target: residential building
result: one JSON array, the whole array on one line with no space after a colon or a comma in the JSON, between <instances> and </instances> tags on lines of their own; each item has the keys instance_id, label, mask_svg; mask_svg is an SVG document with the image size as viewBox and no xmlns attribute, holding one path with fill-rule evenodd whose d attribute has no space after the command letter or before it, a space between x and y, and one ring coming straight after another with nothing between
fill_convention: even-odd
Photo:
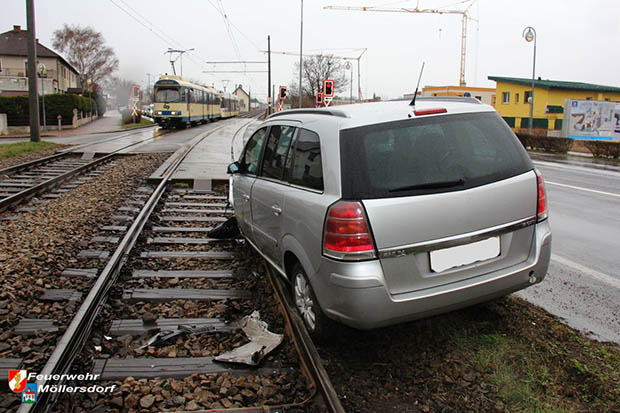
<instances>
[{"instance_id":1,"label":"residential building","mask_svg":"<svg viewBox=\"0 0 620 413\"><path fill-rule=\"evenodd\" d=\"M473 97L485 104L494 105L495 103L495 89L491 88L472 87L462 86L427 86L422 89L421 96L450 96L469 97Z\"/></svg>"},{"instance_id":2,"label":"residential building","mask_svg":"<svg viewBox=\"0 0 620 413\"><path fill-rule=\"evenodd\" d=\"M535 82L534 89L533 128L555 131L556 136L562 129L564 114L564 105L565 99L575 99L605 101L620 101L620 87L608 86L580 82L549 80L544 80L539 77ZM527 129L529 125L530 107L529 102L532 86L532 79L494 76L489 76L488 80L497 81L496 90L497 101L495 107L498 112L513 129Z\"/></svg>"},{"instance_id":3,"label":"residential building","mask_svg":"<svg viewBox=\"0 0 620 413\"><path fill-rule=\"evenodd\" d=\"M250 96L242 87L242 85L238 85L234 92L232 93L235 95L240 99L239 103L240 107L240 112L249 112L250 108Z\"/></svg>"},{"instance_id":4,"label":"residential building","mask_svg":"<svg viewBox=\"0 0 620 413\"><path fill-rule=\"evenodd\" d=\"M27 41L28 32L15 25L12 30L0 34L0 95L7 96L23 95L28 93L28 64ZM79 86L79 72L61 56L52 50L39 43L37 38L37 67L44 64L45 70L39 77L39 94L65 93L77 90Z\"/></svg>"}]
</instances>

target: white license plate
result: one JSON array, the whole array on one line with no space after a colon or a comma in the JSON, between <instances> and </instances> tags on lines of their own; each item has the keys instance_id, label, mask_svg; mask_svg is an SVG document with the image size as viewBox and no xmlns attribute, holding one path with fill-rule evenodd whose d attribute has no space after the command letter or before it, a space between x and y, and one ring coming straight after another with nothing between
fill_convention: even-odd
<instances>
[{"instance_id":1,"label":"white license plate","mask_svg":"<svg viewBox=\"0 0 620 413\"><path fill-rule=\"evenodd\" d=\"M437 250L430 252L430 260L432 272L441 272L456 267L471 264L475 262L487 260L496 257L500 254L500 237L494 237L484 240L464 245Z\"/></svg>"}]
</instances>

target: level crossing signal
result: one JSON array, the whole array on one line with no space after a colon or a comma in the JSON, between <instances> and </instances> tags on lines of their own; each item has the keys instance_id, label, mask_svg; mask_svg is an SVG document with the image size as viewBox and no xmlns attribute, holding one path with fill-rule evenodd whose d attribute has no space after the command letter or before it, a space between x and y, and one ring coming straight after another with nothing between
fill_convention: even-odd
<instances>
[{"instance_id":1,"label":"level crossing signal","mask_svg":"<svg viewBox=\"0 0 620 413\"><path fill-rule=\"evenodd\" d=\"M323 83L323 93L324 97L334 97L334 80L329 80L325 79Z\"/></svg>"},{"instance_id":2,"label":"level crossing signal","mask_svg":"<svg viewBox=\"0 0 620 413\"><path fill-rule=\"evenodd\" d=\"M140 87L137 85L133 85L132 88L132 98L135 99L140 99Z\"/></svg>"},{"instance_id":3,"label":"level crossing signal","mask_svg":"<svg viewBox=\"0 0 620 413\"><path fill-rule=\"evenodd\" d=\"M279 99L282 100L286 100L287 96L287 87L285 86L280 86L279 89Z\"/></svg>"}]
</instances>

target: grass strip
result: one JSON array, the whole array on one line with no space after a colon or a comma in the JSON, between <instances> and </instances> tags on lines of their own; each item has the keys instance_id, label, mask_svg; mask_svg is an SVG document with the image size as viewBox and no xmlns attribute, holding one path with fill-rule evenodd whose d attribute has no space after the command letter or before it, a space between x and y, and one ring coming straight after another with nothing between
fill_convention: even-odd
<instances>
[{"instance_id":1,"label":"grass strip","mask_svg":"<svg viewBox=\"0 0 620 413\"><path fill-rule=\"evenodd\" d=\"M4 159L20 155L25 153L43 151L60 147L65 145L56 144L51 142L44 141L36 142L32 142L28 141L26 142L20 142L8 144L0 144L0 159Z\"/></svg>"},{"instance_id":2,"label":"grass strip","mask_svg":"<svg viewBox=\"0 0 620 413\"><path fill-rule=\"evenodd\" d=\"M123 130L124 129L131 129L141 127L150 126L154 124L154 122L150 120L143 118L142 118L140 123L133 123L122 125Z\"/></svg>"}]
</instances>

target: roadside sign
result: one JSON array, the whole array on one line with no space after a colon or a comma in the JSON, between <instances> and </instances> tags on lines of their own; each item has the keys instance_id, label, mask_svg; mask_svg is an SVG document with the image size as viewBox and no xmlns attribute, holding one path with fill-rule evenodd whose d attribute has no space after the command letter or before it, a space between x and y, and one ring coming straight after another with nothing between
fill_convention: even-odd
<instances>
[{"instance_id":1,"label":"roadside sign","mask_svg":"<svg viewBox=\"0 0 620 413\"><path fill-rule=\"evenodd\" d=\"M324 97L333 97L334 95L334 80L329 80L327 79L323 81L323 93Z\"/></svg>"},{"instance_id":2,"label":"roadside sign","mask_svg":"<svg viewBox=\"0 0 620 413\"><path fill-rule=\"evenodd\" d=\"M132 88L132 98L140 100L140 87L137 85L133 85Z\"/></svg>"}]
</instances>

